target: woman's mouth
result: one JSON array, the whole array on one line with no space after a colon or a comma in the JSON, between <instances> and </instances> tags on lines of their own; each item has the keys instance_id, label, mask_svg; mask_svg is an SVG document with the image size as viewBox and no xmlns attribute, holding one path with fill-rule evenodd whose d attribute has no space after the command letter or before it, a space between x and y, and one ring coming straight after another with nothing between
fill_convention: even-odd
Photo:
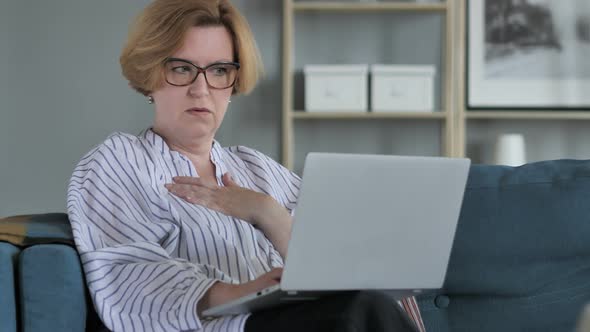
<instances>
[{"instance_id":1,"label":"woman's mouth","mask_svg":"<svg viewBox=\"0 0 590 332\"><path fill-rule=\"evenodd\" d=\"M195 107L197 108L191 108L186 110L186 112L192 115L204 115L212 113L209 109L205 108Z\"/></svg>"}]
</instances>

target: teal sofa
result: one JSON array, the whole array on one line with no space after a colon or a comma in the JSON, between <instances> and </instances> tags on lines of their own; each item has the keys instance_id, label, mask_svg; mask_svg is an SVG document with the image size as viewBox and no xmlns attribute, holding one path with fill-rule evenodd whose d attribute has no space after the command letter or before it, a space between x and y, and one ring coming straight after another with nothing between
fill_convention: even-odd
<instances>
[{"instance_id":1,"label":"teal sofa","mask_svg":"<svg viewBox=\"0 0 590 332\"><path fill-rule=\"evenodd\" d=\"M586 303L590 303L590 161L572 160L534 162L517 168L485 165L472 165L469 177L444 287L436 292L421 295L419 303L428 332L467 331L573 331L579 314ZM100 331L100 323L89 301L78 257L72 243L66 214L51 214L28 217L23 221L27 226L26 235L17 247L9 237L0 243L0 332L29 331ZM2 223L13 219L0 220L0 230Z\"/></svg>"},{"instance_id":2,"label":"teal sofa","mask_svg":"<svg viewBox=\"0 0 590 332\"><path fill-rule=\"evenodd\" d=\"M590 302L590 161L572 160L559 160L532 163L517 167L475 165L471 167L444 287L435 293L421 297L419 303L428 332L467 331L546 331L550 332L573 331L584 304Z\"/></svg>"}]
</instances>

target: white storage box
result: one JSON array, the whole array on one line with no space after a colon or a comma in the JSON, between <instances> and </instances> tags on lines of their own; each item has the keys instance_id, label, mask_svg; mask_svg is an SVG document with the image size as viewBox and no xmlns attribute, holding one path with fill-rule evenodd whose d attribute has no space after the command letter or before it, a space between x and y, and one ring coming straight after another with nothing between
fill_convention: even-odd
<instances>
[{"instance_id":1,"label":"white storage box","mask_svg":"<svg viewBox=\"0 0 590 332\"><path fill-rule=\"evenodd\" d=\"M321 111L344 112L366 112L368 108L368 65L309 65L304 67L305 103L306 111L313 112Z\"/></svg>"},{"instance_id":2,"label":"white storage box","mask_svg":"<svg viewBox=\"0 0 590 332\"><path fill-rule=\"evenodd\" d=\"M409 111L432 112L434 107L434 86L435 66L381 65L371 65L371 111L378 112Z\"/></svg>"}]
</instances>

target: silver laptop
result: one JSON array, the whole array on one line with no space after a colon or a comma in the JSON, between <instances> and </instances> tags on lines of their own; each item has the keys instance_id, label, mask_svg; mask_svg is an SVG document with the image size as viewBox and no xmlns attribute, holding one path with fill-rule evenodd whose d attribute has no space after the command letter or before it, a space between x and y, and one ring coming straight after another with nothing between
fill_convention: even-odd
<instances>
[{"instance_id":1,"label":"silver laptop","mask_svg":"<svg viewBox=\"0 0 590 332\"><path fill-rule=\"evenodd\" d=\"M457 158L319 153L309 153L305 161L302 184L294 217L294 221L282 278L280 284L205 311L203 316L216 316L251 312L297 301L308 301L330 293L354 290L384 290L398 299L428 290L441 288L444 281L469 170L470 159Z\"/></svg>"}]
</instances>

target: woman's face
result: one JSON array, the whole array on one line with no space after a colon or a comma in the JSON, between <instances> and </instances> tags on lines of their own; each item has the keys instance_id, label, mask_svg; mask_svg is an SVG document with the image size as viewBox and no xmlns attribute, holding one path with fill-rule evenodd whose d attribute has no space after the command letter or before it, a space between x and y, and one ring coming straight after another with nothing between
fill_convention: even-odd
<instances>
[{"instance_id":1,"label":"woman's face","mask_svg":"<svg viewBox=\"0 0 590 332\"><path fill-rule=\"evenodd\" d=\"M154 130L174 145L188 145L204 141L212 140L217 130L223 121L233 89L214 89L208 86L204 76L201 72L193 83L185 86L175 86L166 82L158 89L151 94L154 99L155 109ZM210 27L193 27L188 30L182 48L170 57L186 60L202 68L214 63L223 62L234 62L232 37L224 26L212 26ZM181 72L191 70L189 65L184 67L176 67L166 66L165 71L175 70Z\"/></svg>"}]
</instances>

